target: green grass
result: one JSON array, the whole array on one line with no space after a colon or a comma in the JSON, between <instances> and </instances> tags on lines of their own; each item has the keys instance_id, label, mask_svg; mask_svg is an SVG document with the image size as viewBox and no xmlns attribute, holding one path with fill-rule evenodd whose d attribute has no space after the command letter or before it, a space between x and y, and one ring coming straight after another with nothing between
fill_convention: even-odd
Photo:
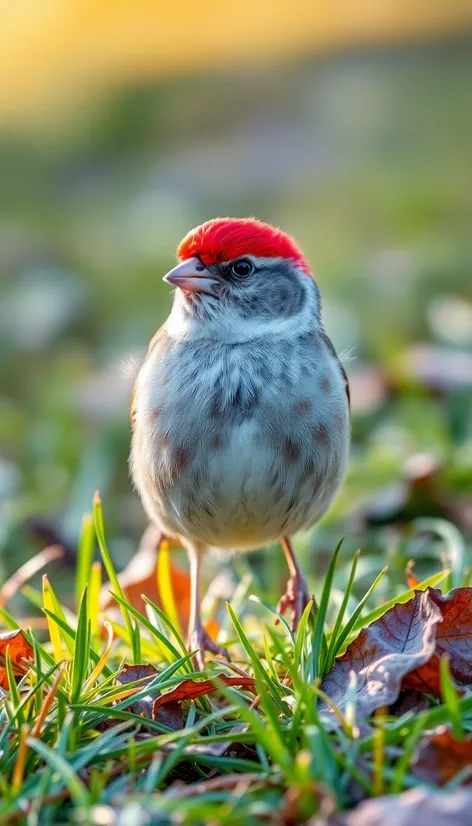
<instances>
[{"instance_id":1,"label":"green grass","mask_svg":"<svg viewBox=\"0 0 472 826\"><path fill-rule=\"evenodd\" d=\"M95 806L138 807L160 823L259 824L274 807L282 812L289 800L301 824L328 804L341 811L352 806L359 786L365 796L405 790L416 784L409 765L422 732L434 725L449 724L457 738L472 730L472 699L457 696L446 660L442 663L441 678L444 700L417 714L400 717L377 716L371 731L357 727L354 713L337 711L339 726L332 726L318 710L320 680L329 671L334 659L365 624L389 609L389 600L373 608L381 577L377 576L362 598L353 599L354 574L360 555L354 558L341 604L328 623L342 543L335 549L317 605L307 607L296 636L284 624L275 628L271 615L256 627L250 614L239 615L228 605L232 628L225 644L230 648L233 666L209 663L206 674L194 672L181 637L159 608L149 603L146 616L128 604L121 590L106 543L99 498L94 505L96 534L102 557L122 611L120 634L114 638L106 621L99 634L92 634L92 617L99 617L99 602L91 603L87 587L93 564L89 538L80 544L77 574L82 590L75 615L59 602L49 582L43 590L43 609L48 618L48 635L41 641L24 628L25 637L33 644L34 658L28 671L17 684L7 650L6 665L12 690L1 699L0 716L0 823L95 823ZM258 700L242 689L220 686L219 693L184 703L183 727L175 732L158 720L136 715L131 704L179 685L189 678L197 681L216 673L235 676L239 668L255 679ZM122 685L117 682L123 663L133 664L142 644L157 673L150 683L141 679ZM443 570L417 586L422 589L450 576ZM11 628L19 627L13 617L3 608L2 619ZM407 588L392 601L404 601L412 595Z\"/></svg>"}]
</instances>

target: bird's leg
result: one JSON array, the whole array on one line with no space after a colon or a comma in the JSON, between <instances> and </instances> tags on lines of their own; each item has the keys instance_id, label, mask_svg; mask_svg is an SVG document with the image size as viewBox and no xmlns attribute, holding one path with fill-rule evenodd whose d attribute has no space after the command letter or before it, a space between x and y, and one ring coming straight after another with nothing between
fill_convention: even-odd
<instances>
[{"instance_id":1,"label":"bird's leg","mask_svg":"<svg viewBox=\"0 0 472 826\"><path fill-rule=\"evenodd\" d=\"M301 617L306 606L311 599L307 584L300 567L290 540L288 537L282 537L281 543L289 569L289 577L285 592L279 602L277 609L278 613L282 614L289 608L291 608L291 624L292 630L296 630L300 621Z\"/></svg>"},{"instance_id":2,"label":"bird's leg","mask_svg":"<svg viewBox=\"0 0 472 826\"><path fill-rule=\"evenodd\" d=\"M190 563L191 592L189 624L188 635L188 647L190 651L198 650L194 658L195 664L199 670L204 670L204 656L206 651L222 656L229 660L228 651L223 647L216 644L210 637L202 624L200 608L201 607L200 580L201 568L204 551L204 547L197 543L190 543L189 541L186 545Z\"/></svg>"}]
</instances>

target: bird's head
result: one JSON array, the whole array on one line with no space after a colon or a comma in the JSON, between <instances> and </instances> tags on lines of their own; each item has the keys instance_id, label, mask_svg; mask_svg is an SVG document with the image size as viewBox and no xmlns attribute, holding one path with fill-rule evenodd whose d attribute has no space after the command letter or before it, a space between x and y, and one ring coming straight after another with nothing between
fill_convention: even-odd
<instances>
[{"instance_id":1,"label":"bird's head","mask_svg":"<svg viewBox=\"0 0 472 826\"><path fill-rule=\"evenodd\" d=\"M177 288L171 320L176 330L203 336L222 336L231 341L241 341L255 338L268 332L280 333L292 327L302 330L308 325L312 327L317 320L320 325L320 298L307 261L292 237L277 228L253 218L215 218L191 230L178 246L177 257L180 263L165 276L164 280Z\"/></svg>"}]
</instances>

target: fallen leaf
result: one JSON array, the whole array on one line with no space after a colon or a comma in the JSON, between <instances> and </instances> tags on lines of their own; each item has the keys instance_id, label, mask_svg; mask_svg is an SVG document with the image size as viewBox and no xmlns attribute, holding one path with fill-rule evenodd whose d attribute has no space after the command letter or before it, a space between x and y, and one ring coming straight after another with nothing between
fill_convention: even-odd
<instances>
[{"instance_id":1,"label":"fallen leaf","mask_svg":"<svg viewBox=\"0 0 472 826\"><path fill-rule=\"evenodd\" d=\"M441 786L445 785L460 772L468 767L472 769L472 735L468 735L462 740L457 740L449 729L444 726L424 736L420 743L412 764L413 774L421 780ZM470 777L465 780L466 784L472 782L472 772Z\"/></svg>"},{"instance_id":2,"label":"fallen leaf","mask_svg":"<svg viewBox=\"0 0 472 826\"><path fill-rule=\"evenodd\" d=\"M450 792L435 791L429 788L418 787L397 795L386 796L368 800L358 805L355 809L343 816L334 819L334 823L340 826L445 826L470 826L472 805L472 791L468 789L461 789Z\"/></svg>"},{"instance_id":3,"label":"fallen leaf","mask_svg":"<svg viewBox=\"0 0 472 826\"><path fill-rule=\"evenodd\" d=\"M205 625L205 629L207 634L209 635L210 639L216 642L220 629L220 624L215 618L211 618Z\"/></svg>"},{"instance_id":4,"label":"fallen leaf","mask_svg":"<svg viewBox=\"0 0 472 826\"><path fill-rule=\"evenodd\" d=\"M27 673L29 667L28 663L33 660L34 656L33 648L26 638L21 630L17 629L0 634L0 687L9 691L9 682L5 664L7 649L9 649L12 667L15 678L21 679L22 676Z\"/></svg>"},{"instance_id":5,"label":"fallen leaf","mask_svg":"<svg viewBox=\"0 0 472 826\"><path fill-rule=\"evenodd\" d=\"M389 714L399 717L405 714L417 713L424 711L430 707L432 702L425 694L418 691L410 690L404 691L402 690L397 700L389 708Z\"/></svg>"},{"instance_id":6,"label":"fallen leaf","mask_svg":"<svg viewBox=\"0 0 472 826\"><path fill-rule=\"evenodd\" d=\"M121 670L116 682L123 686L143 679L140 689L144 688L148 684L159 674L152 664L141 664L139 665L125 665ZM131 702L128 708L129 712L139 715L143 715L144 717L151 718L153 705L159 693L157 689L156 691L135 702ZM143 678L148 678L145 682Z\"/></svg>"},{"instance_id":7,"label":"fallen leaf","mask_svg":"<svg viewBox=\"0 0 472 826\"><path fill-rule=\"evenodd\" d=\"M357 717L368 717L375 709L393 704L398 698L403 678L416 668L428 662L435 650L436 627L442 618L441 611L429 589L423 592L417 592L413 598L404 604L397 604L369 626L361 631L359 635L349 646L344 655L337 660L332 669L322 682L321 689L333 702L336 707L344 711L349 697L351 674L355 675L357 680L355 691ZM320 703L320 711L333 717L333 712L326 704Z\"/></svg>"},{"instance_id":8,"label":"fallen leaf","mask_svg":"<svg viewBox=\"0 0 472 826\"><path fill-rule=\"evenodd\" d=\"M159 691L157 689L138 701L130 703L128 710L133 713L149 719L154 719L173 730L179 730L183 728L184 721L182 710L178 701L170 702L158 710L158 715L153 717L153 709L156 699L159 695ZM147 684L151 683L158 673L154 666L150 664L142 664L138 665L125 665L122 669L117 679L117 683L124 685L134 682L138 680L143 680L141 687L145 687ZM145 718L142 723L145 725ZM148 678L146 681L142 678Z\"/></svg>"},{"instance_id":9,"label":"fallen leaf","mask_svg":"<svg viewBox=\"0 0 472 826\"><path fill-rule=\"evenodd\" d=\"M253 678L247 677L231 677L221 674L212 679L197 681L190 679L184 680L174 688L158 697L154 704L153 713L154 719L157 712L164 704L195 699L201 696L209 694L219 690L219 683L229 686L243 687L256 694L255 682Z\"/></svg>"},{"instance_id":10,"label":"fallen leaf","mask_svg":"<svg viewBox=\"0 0 472 826\"><path fill-rule=\"evenodd\" d=\"M183 729L184 725L184 717L181 705L178 701L170 702L158 708L154 718L157 722L161 723L170 729L176 731Z\"/></svg>"},{"instance_id":11,"label":"fallen leaf","mask_svg":"<svg viewBox=\"0 0 472 826\"><path fill-rule=\"evenodd\" d=\"M404 678L402 688L419 690L440 697L440 685L439 666L441 657L445 656L449 658L452 677L460 690L472 686L472 587L461 587L453 590L444 596L436 589L431 590L431 597L440 609L442 616L442 620L437 626L435 651L427 662L417 667Z\"/></svg>"},{"instance_id":12,"label":"fallen leaf","mask_svg":"<svg viewBox=\"0 0 472 826\"><path fill-rule=\"evenodd\" d=\"M148 682L151 682L158 674L156 668L150 664L138 664L136 665L124 665L121 670L117 680L122 685L130 684L139 680L143 680L143 685L146 685L143 678L148 678Z\"/></svg>"}]
</instances>

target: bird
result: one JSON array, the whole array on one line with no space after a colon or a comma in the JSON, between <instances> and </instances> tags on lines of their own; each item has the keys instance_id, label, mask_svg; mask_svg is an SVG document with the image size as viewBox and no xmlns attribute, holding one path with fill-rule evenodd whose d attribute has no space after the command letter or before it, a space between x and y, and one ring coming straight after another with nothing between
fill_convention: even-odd
<instances>
[{"instance_id":1,"label":"bird","mask_svg":"<svg viewBox=\"0 0 472 826\"><path fill-rule=\"evenodd\" d=\"M205 652L227 656L227 652L207 635L200 614L200 581L203 558L210 549L231 553L248 551L280 542L288 565L288 583L277 609L281 615L290 609L292 628L296 628L311 595L291 541L296 532L311 528L328 510L343 480L348 459L350 436L350 398L347 374L323 325L320 291L309 264L293 237L279 228L254 218L214 218L190 230L177 247L177 265L163 277L174 290L171 313L152 339L134 385L130 410L131 430L130 474L149 518L166 537L177 539L189 556L191 589L188 645L198 668L204 668Z\"/></svg>"}]
</instances>

